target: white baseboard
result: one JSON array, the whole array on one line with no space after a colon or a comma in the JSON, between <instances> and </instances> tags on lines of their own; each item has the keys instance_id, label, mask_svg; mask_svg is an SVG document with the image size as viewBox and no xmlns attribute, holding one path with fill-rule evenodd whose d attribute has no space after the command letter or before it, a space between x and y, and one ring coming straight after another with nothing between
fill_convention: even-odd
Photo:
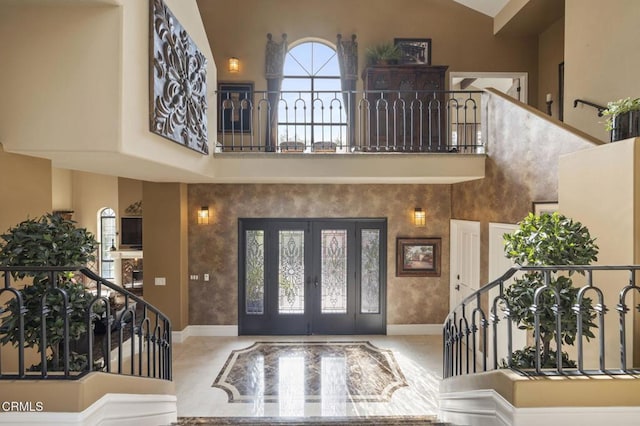
<instances>
[{"instance_id":1,"label":"white baseboard","mask_svg":"<svg viewBox=\"0 0 640 426\"><path fill-rule=\"evenodd\" d=\"M238 325L190 325L181 331L172 331L172 341L175 343L183 343L188 337L193 336L227 337L231 337L238 336Z\"/></svg>"},{"instance_id":2,"label":"white baseboard","mask_svg":"<svg viewBox=\"0 0 640 426\"><path fill-rule=\"evenodd\" d=\"M177 399L175 395L150 395L128 394L106 394L92 405L82 412L78 413L50 412L6 412L0 413L0 424L13 425L74 425L123 426L135 424L137 426L153 426L161 424L171 424L177 421Z\"/></svg>"},{"instance_id":3,"label":"white baseboard","mask_svg":"<svg viewBox=\"0 0 640 426\"><path fill-rule=\"evenodd\" d=\"M442 335L442 330L443 326L440 324L393 324L391 325L387 325L387 335Z\"/></svg>"},{"instance_id":4,"label":"white baseboard","mask_svg":"<svg viewBox=\"0 0 640 426\"><path fill-rule=\"evenodd\" d=\"M619 426L630 426L637 425L640 417L640 407L633 406L625 407L551 407L517 408L512 405L494 390L479 390L475 391L446 393L440 393L440 419L455 424L468 424L488 426L537 426L541 425L552 426L576 425L587 426L600 426L604 424L609 424Z\"/></svg>"},{"instance_id":5,"label":"white baseboard","mask_svg":"<svg viewBox=\"0 0 640 426\"><path fill-rule=\"evenodd\" d=\"M464 392L440 393L439 400L440 418L445 421L460 424L476 424L490 426L514 426L513 421L515 408L499 394L491 389Z\"/></svg>"}]
</instances>

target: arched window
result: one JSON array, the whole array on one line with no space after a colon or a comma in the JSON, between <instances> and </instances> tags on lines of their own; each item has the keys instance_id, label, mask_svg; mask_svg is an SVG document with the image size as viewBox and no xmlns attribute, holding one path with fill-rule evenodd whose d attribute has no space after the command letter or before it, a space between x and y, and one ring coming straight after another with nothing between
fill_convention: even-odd
<instances>
[{"instance_id":1,"label":"arched window","mask_svg":"<svg viewBox=\"0 0 640 426\"><path fill-rule=\"evenodd\" d=\"M301 43L291 48L286 55L283 73L281 100L278 109L278 128L279 142L289 143L296 142L304 144L305 149L309 150L319 146L327 146L333 143L339 148L346 148L347 140L347 110L341 90L340 70L336 50L327 44L315 41Z\"/></svg>"},{"instance_id":2,"label":"arched window","mask_svg":"<svg viewBox=\"0 0 640 426\"><path fill-rule=\"evenodd\" d=\"M99 258L100 264L100 275L106 279L115 279L115 274L114 261L111 255L111 247L115 248L116 230L116 215L114 210L110 208L103 208L100 213L100 241Z\"/></svg>"}]
</instances>

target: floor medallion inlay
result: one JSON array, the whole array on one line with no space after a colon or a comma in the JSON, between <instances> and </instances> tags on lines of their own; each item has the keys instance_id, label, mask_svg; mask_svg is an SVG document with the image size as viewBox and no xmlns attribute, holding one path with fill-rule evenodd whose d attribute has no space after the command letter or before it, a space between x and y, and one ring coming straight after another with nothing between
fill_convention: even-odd
<instances>
[{"instance_id":1,"label":"floor medallion inlay","mask_svg":"<svg viewBox=\"0 0 640 426\"><path fill-rule=\"evenodd\" d=\"M290 401L294 413L296 403L315 402L329 403L350 402L388 402L396 389L408 385L392 351L378 348L369 342L361 341L337 341L333 342L257 342L246 348L232 351L225 364L212 385L222 389L227 393L229 402L277 402Z\"/></svg>"}]
</instances>

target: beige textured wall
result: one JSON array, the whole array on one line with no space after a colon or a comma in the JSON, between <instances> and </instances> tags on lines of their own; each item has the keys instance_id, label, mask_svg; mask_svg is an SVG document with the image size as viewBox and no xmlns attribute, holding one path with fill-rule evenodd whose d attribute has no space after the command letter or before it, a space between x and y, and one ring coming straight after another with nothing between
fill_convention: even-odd
<instances>
[{"instance_id":1,"label":"beige textured wall","mask_svg":"<svg viewBox=\"0 0 640 426\"><path fill-rule=\"evenodd\" d=\"M126 216L130 216L130 214L125 213L125 210L134 203L142 200L143 188L143 182L138 180L123 178L118 178L118 186L119 208L117 212L118 217Z\"/></svg>"},{"instance_id":2,"label":"beige textured wall","mask_svg":"<svg viewBox=\"0 0 640 426\"><path fill-rule=\"evenodd\" d=\"M52 170L52 210L73 210L73 199L72 195L73 189L73 178L72 171L68 169L62 169L53 167Z\"/></svg>"},{"instance_id":3,"label":"beige textured wall","mask_svg":"<svg viewBox=\"0 0 640 426\"><path fill-rule=\"evenodd\" d=\"M70 2L26 5L20 1L2 5L0 16L0 39L13 41L0 45L0 52L4 66L0 87L3 97L12 101L0 103L0 137L8 148L25 148L44 147L49 151L76 149L91 150L98 147L115 149L118 141L118 105L119 91L116 90L120 76L118 60L120 40L116 35L120 27L120 15L117 7L86 2L79 6Z\"/></svg>"},{"instance_id":4,"label":"beige textured wall","mask_svg":"<svg viewBox=\"0 0 640 426\"><path fill-rule=\"evenodd\" d=\"M565 122L582 130L604 141L609 141L609 134L604 130L603 119L597 116L595 108L581 106L574 109L572 103L575 98L585 99L603 105L610 101L628 97L640 97L640 88L637 71L640 66L637 41L640 36L640 8L637 0L620 0L604 2L600 0L565 0L566 19L565 34L565 73L566 85Z\"/></svg>"},{"instance_id":5,"label":"beige textured wall","mask_svg":"<svg viewBox=\"0 0 640 426\"><path fill-rule=\"evenodd\" d=\"M189 274L199 274L201 280L189 282L189 324L237 325L238 265L237 241L238 218L247 217L296 218L343 217L388 217L387 254L387 324L441 324L448 311L449 279L449 247L450 185L225 185L198 184L189 186ZM395 243L398 236L412 237L437 236L442 237L442 261L441 278L395 278ZM414 207L421 207L427 211L427 227L415 228L410 220ZM197 210L204 205L209 205L213 218L211 225L196 225ZM211 275L211 282L202 281L203 272Z\"/></svg>"},{"instance_id":6,"label":"beige textured wall","mask_svg":"<svg viewBox=\"0 0 640 426\"><path fill-rule=\"evenodd\" d=\"M167 139L149 132L149 0L115 2L75 0L59 2L0 2L0 37L11 42L0 45L0 54L5 65L0 90L5 100L0 107L0 137L7 151L22 152L54 159L57 167L133 177L175 181L207 175L212 167L212 157L201 155ZM207 73L209 84L207 122L215 128L216 107L214 96L216 69L195 0L166 0L166 2L208 60ZM139 167L143 159L149 160L144 167Z\"/></svg>"},{"instance_id":7,"label":"beige textured wall","mask_svg":"<svg viewBox=\"0 0 640 426\"><path fill-rule=\"evenodd\" d=\"M6 153L0 144L0 192L0 200L2 200L2 208L0 208L0 232L4 233L9 228L30 217L34 218L52 210L52 190L51 165L50 161L31 157Z\"/></svg>"},{"instance_id":8,"label":"beige textured wall","mask_svg":"<svg viewBox=\"0 0 640 426\"><path fill-rule=\"evenodd\" d=\"M382 42L392 42L395 37L432 38L432 65L449 65L449 71L528 71L531 93L537 93L537 37L515 38L493 37L493 19L449 0L311 0L239 0L228 2L197 0L212 50L218 66L218 80L254 81L256 90L265 90L264 65L266 34L271 32L278 41L282 33L287 33L290 44L302 38L317 37L335 44L336 34L341 33L347 38L356 33L359 44L359 71L364 69L366 48ZM233 55L241 60L241 73L230 75L226 69L226 62ZM360 79L357 88L363 88Z\"/></svg>"},{"instance_id":9,"label":"beige textured wall","mask_svg":"<svg viewBox=\"0 0 640 426\"><path fill-rule=\"evenodd\" d=\"M187 188L186 184L143 182L144 213L143 229L144 259L144 275L143 280L145 300L159 309L171 319L173 330L182 330L188 323L188 284L187 207ZM167 284L163 286L155 286L155 278L165 278Z\"/></svg>"},{"instance_id":10,"label":"beige textured wall","mask_svg":"<svg viewBox=\"0 0 640 426\"><path fill-rule=\"evenodd\" d=\"M75 171L73 173L73 206L74 214L73 219L78 222L78 226L83 227L92 233L98 238L98 214L101 209L108 207L117 211L118 207L118 177Z\"/></svg>"},{"instance_id":11,"label":"beige textured wall","mask_svg":"<svg viewBox=\"0 0 640 426\"><path fill-rule=\"evenodd\" d=\"M537 94L539 109L546 112L546 94L551 93L553 102L552 107L552 116L558 119L559 103L559 64L564 61L564 19L560 19L553 24L542 33L539 37L538 53L539 57L538 63L539 67L539 89Z\"/></svg>"},{"instance_id":12,"label":"beige textured wall","mask_svg":"<svg viewBox=\"0 0 640 426\"><path fill-rule=\"evenodd\" d=\"M489 156L486 163L486 177L480 180L453 185L452 196L452 218L481 221L481 285L488 283L488 222L516 223L528 214L533 201L558 200L558 159L561 154L576 151L594 146L594 142L571 131L561 123L534 109L521 104L525 108L513 108L511 104L518 102L496 92L492 92L488 99L489 112L487 149ZM550 121L557 126L546 126ZM507 127L504 123L512 124Z\"/></svg>"},{"instance_id":13,"label":"beige textured wall","mask_svg":"<svg viewBox=\"0 0 640 426\"><path fill-rule=\"evenodd\" d=\"M149 29L149 1L126 1L123 6L124 41L122 47L122 74L126 77L119 88L122 108L122 152L164 164L175 164L187 171L203 172L212 167L212 156L204 156L149 131L149 55L148 51ZM166 4L189 34L198 48L207 59L207 85L208 101L207 120L209 129L209 146L212 151L216 134L210 130L215 128L216 107L215 96L216 66L195 0L167 0Z\"/></svg>"},{"instance_id":14,"label":"beige textured wall","mask_svg":"<svg viewBox=\"0 0 640 426\"><path fill-rule=\"evenodd\" d=\"M640 254L638 250L640 212L638 208L640 196L639 173L636 167L640 159L640 139L629 139L624 141L604 145L591 149L566 155L560 158L560 182L559 193L560 209L562 213L579 221L588 227L600 250L596 264L607 265L619 265L634 264L640 262ZM607 368L619 368L619 331L618 316L608 313L606 321L606 348ZM610 309L619 303L618 296L620 291L628 282L628 273L621 272L614 277L607 273L605 280L597 278L603 276L596 273L596 284L604 291L605 303ZM636 363L640 366L640 339L634 339L634 348ZM629 317L628 328L628 339L632 338L633 325ZM626 303L630 306L634 306L633 297L639 296L633 292ZM597 358L587 358L592 368L596 366ZM592 355L598 354L593 350Z\"/></svg>"},{"instance_id":15,"label":"beige textured wall","mask_svg":"<svg viewBox=\"0 0 640 426\"><path fill-rule=\"evenodd\" d=\"M2 203L0 210L0 234L28 218L36 218L51 210L52 204L51 187L52 189L51 166L50 161L19 155L5 153L0 143L0 196ZM2 345L0 349L0 357L4 371L11 371L17 368L17 353L8 345ZM26 366L30 365L38 360L36 352L27 353ZM6 292L0 299L0 305L4 305L7 298Z\"/></svg>"}]
</instances>

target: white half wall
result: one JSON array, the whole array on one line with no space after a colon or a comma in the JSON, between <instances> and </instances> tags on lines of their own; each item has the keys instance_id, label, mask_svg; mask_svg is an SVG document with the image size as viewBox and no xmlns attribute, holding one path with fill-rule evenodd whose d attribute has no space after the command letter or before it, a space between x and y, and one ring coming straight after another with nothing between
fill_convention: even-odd
<instances>
[{"instance_id":1,"label":"white half wall","mask_svg":"<svg viewBox=\"0 0 640 426\"><path fill-rule=\"evenodd\" d=\"M455 424L486 426L565 426L569 425L592 426L610 425L621 426L636 426L640 417L640 407L552 407L516 408L507 401L495 391L487 389L465 392L440 393L440 419Z\"/></svg>"},{"instance_id":2,"label":"white half wall","mask_svg":"<svg viewBox=\"0 0 640 426\"><path fill-rule=\"evenodd\" d=\"M128 394L107 394L101 398L81 413L47 412L0 412L0 424L9 425L58 425L62 426L83 425L108 426L126 426L130 425L143 426L154 426L173 423L177 421L177 399L175 395L150 395Z\"/></svg>"}]
</instances>

